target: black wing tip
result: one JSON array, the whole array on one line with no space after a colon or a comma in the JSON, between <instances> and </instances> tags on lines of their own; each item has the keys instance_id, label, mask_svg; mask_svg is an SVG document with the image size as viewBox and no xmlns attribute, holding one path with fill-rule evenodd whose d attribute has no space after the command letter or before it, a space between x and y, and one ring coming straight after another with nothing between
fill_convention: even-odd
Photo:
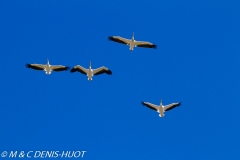
<instances>
[{"instance_id":1,"label":"black wing tip","mask_svg":"<svg viewBox=\"0 0 240 160\"><path fill-rule=\"evenodd\" d=\"M65 66L63 70L66 71L70 69L70 67L69 66Z\"/></svg>"},{"instance_id":2,"label":"black wing tip","mask_svg":"<svg viewBox=\"0 0 240 160\"><path fill-rule=\"evenodd\" d=\"M106 73L109 75L112 75L112 71L110 70L109 69Z\"/></svg>"},{"instance_id":3,"label":"black wing tip","mask_svg":"<svg viewBox=\"0 0 240 160\"><path fill-rule=\"evenodd\" d=\"M141 103L144 107L145 106L145 102L142 101Z\"/></svg>"},{"instance_id":4,"label":"black wing tip","mask_svg":"<svg viewBox=\"0 0 240 160\"><path fill-rule=\"evenodd\" d=\"M70 71L71 73L76 72L76 69L74 68L73 67Z\"/></svg>"},{"instance_id":5,"label":"black wing tip","mask_svg":"<svg viewBox=\"0 0 240 160\"><path fill-rule=\"evenodd\" d=\"M67 66L66 65L65 70L70 70L71 67Z\"/></svg>"},{"instance_id":6,"label":"black wing tip","mask_svg":"<svg viewBox=\"0 0 240 160\"><path fill-rule=\"evenodd\" d=\"M32 65L27 63L24 65L28 68L32 67L30 66Z\"/></svg>"},{"instance_id":7,"label":"black wing tip","mask_svg":"<svg viewBox=\"0 0 240 160\"><path fill-rule=\"evenodd\" d=\"M109 36L108 39L109 40L114 40L113 36Z\"/></svg>"},{"instance_id":8,"label":"black wing tip","mask_svg":"<svg viewBox=\"0 0 240 160\"><path fill-rule=\"evenodd\" d=\"M157 49L157 45L153 44L152 47L153 49Z\"/></svg>"},{"instance_id":9,"label":"black wing tip","mask_svg":"<svg viewBox=\"0 0 240 160\"><path fill-rule=\"evenodd\" d=\"M177 105L177 106L181 106L181 102L180 101Z\"/></svg>"}]
</instances>

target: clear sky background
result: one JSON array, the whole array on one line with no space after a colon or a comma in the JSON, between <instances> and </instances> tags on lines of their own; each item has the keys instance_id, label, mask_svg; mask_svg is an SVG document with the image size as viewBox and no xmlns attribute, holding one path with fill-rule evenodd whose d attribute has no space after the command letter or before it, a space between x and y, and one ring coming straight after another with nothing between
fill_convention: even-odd
<instances>
[{"instance_id":1,"label":"clear sky background","mask_svg":"<svg viewBox=\"0 0 240 160\"><path fill-rule=\"evenodd\" d=\"M200 1L180 0L131 1L123 0L84 1L76 0L69 1L53 0L34 0L16 1L1 0L0 5L0 57L1 61L0 96L0 151L58 150L62 151L87 150L84 159L92 160L97 159L153 159L240 159L240 100L240 0L204 0ZM35 63L46 64L47 57L52 65L66 65L71 67L78 65L88 68L91 60L94 68L105 66L112 70L112 76L106 75L94 76L92 81L88 81L86 76L80 73L60 72L53 72L48 76L45 72L32 70L25 67L25 63ZM158 45L157 49L136 48L131 53L128 46L108 41L108 36L121 36L130 39L133 31L136 40L149 41ZM174 102L182 102L182 105L166 113L164 118L160 118L157 113L140 104L142 100L159 105L161 98L164 105Z\"/></svg>"}]
</instances>

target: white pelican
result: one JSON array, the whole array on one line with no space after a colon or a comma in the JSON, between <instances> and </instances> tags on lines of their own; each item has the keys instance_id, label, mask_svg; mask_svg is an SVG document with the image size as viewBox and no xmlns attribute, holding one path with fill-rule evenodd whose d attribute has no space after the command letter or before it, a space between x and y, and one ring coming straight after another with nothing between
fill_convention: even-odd
<instances>
[{"instance_id":1,"label":"white pelican","mask_svg":"<svg viewBox=\"0 0 240 160\"><path fill-rule=\"evenodd\" d=\"M176 103L174 103L164 106L162 104L162 99L160 102L160 106L155 105L148 102L142 102L142 105L144 105L151 109L152 109L158 112L160 117L164 117L164 112L167 111L168 111L176 107L181 105L181 104L180 102Z\"/></svg>"},{"instance_id":2,"label":"white pelican","mask_svg":"<svg viewBox=\"0 0 240 160\"><path fill-rule=\"evenodd\" d=\"M129 48L131 51L135 48L133 47L141 47L148 48L152 48L156 49L157 47L158 46L149 42L139 41L135 41L134 38L134 32L132 35L132 39L126 39L119 36L109 36L108 39L112 41L128 45L131 47Z\"/></svg>"},{"instance_id":3,"label":"white pelican","mask_svg":"<svg viewBox=\"0 0 240 160\"><path fill-rule=\"evenodd\" d=\"M70 71L71 73L72 71L72 73L77 71L88 76L88 80L92 80L93 75L99 75L103 73L105 73L109 75L113 74L112 73L111 70L110 70L107 68L103 66L99 68L95 69L92 69L92 64L90 60L90 65L88 69L85 68L79 65L74 66Z\"/></svg>"},{"instance_id":4,"label":"white pelican","mask_svg":"<svg viewBox=\"0 0 240 160\"><path fill-rule=\"evenodd\" d=\"M69 69L69 67L60 65L50 65L49 61L47 58L47 63L46 65L42 64L26 64L26 67L29 68L37 70L42 70L46 71L47 76L48 75L51 74L51 71L64 71Z\"/></svg>"}]
</instances>

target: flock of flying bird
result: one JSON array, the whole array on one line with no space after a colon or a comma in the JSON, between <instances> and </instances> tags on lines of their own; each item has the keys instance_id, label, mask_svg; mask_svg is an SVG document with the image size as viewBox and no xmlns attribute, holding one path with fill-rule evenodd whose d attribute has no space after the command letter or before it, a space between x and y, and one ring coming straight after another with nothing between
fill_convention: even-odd
<instances>
[{"instance_id":1,"label":"flock of flying bird","mask_svg":"<svg viewBox=\"0 0 240 160\"><path fill-rule=\"evenodd\" d=\"M155 49L158 47L154 44L149 42L143 41L138 41L134 40L134 32L132 35L132 39L126 39L119 36L110 36L107 38L111 41L117 42L123 44L128 45L131 52L135 47L153 48ZM92 69L92 64L90 60L90 65L88 69L85 68L79 65L74 66L70 71L71 73L76 72L76 71L81 73L87 75L88 79L88 80L92 80L92 77L95 75L99 75L105 73L109 75L113 74L112 73L109 69L103 66L99 68L95 69ZM47 60L47 64L26 64L26 67L29 68L37 70L44 70L48 75L51 74L51 71L66 71L70 69L70 67L61 65L50 65L48 58ZM142 105L146 106L149 108L158 112L160 117L164 117L164 112L172 109L181 105L181 103L180 102L176 103L172 103L168 105L164 106L162 104L162 99L159 106L152 104L148 102L142 102Z\"/></svg>"}]
</instances>

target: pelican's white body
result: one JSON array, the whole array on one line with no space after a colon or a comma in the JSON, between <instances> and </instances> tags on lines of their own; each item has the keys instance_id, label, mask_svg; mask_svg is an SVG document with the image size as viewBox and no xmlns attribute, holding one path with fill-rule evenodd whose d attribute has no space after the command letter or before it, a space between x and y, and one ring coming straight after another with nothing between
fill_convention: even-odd
<instances>
[{"instance_id":1,"label":"pelican's white body","mask_svg":"<svg viewBox=\"0 0 240 160\"><path fill-rule=\"evenodd\" d=\"M71 72L79 71L80 72L86 75L87 75L89 81L91 81L93 76L96 75L98 75L104 73L111 74L111 71L107 68L103 66L99 68L95 69L92 69L92 64L90 60L90 65L88 69L85 68L79 65L75 66L71 69Z\"/></svg>"},{"instance_id":2,"label":"pelican's white body","mask_svg":"<svg viewBox=\"0 0 240 160\"><path fill-rule=\"evenodd\" d=\"M129 43L130 48L129 48L131 52L133 50L135 46L134 34L133 32L132 39L130 41L130 45Z\"/></svg>"},{"instance_id":3,"label":"pelican's white body","mask_svg":"<svg viewBox=\"0 0 240 160\"><path fill-rule=\"evenodd\" d=\"M172 109L176 107L181 105L181 104L180 102L176 103L172 103L168 105L164 106L162 104L162 100L160 101L160 105L158 106L154 104L152 104L148 102L143 102L141 103L149 108L154 110L158 112L160 117L164 117L164 112Z\"/></svg>"},{"instance_id":4,"label":"pelican's white body","mask_svg":"<svg viewBox=\"0 0 240 160\"><path fill-rule=\"evenodd\" d=\"M51 73L51 66L48 59L47 60L47 64L45 65L45 69L44 69L47 75L50 75Z\"/></svg>"},{"instance_id":5,"label":"pelican's white body","mask_svg":"<svg viewBox=\"0 0 240 160\"><path fill-rule=\"evenodd\" d=\"M134 34L133 32L132 37L131 39L127 39L119 36L111 36L110 35L109 40L124 44L129 45L129 49L131 52L134 48L135 47L141 47L150 48L154 48L158 47L154 44L146 41L136 41L134 38Z\"/></svg>"}]
</instances>

